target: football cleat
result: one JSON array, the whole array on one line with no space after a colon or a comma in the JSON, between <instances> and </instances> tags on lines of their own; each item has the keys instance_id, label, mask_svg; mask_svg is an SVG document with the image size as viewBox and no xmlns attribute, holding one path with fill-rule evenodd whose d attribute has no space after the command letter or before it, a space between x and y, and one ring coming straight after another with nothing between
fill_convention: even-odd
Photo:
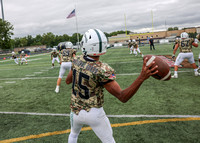
<instances>
[{"instance_id":1,"label":"football cleat","mask_svg":"<svg viewBox=\"0 0 200 143\"><path fill-rule=\"evenodd\" d=\"M199 76L200 74L199 72L195 72L195 74L194 72L195 76Z\"/></svg>"},{"instance_id":2,"label":"football cleat","mask_svg":"<svg viewBox=\"0 0 200 143\"><path fill-rule=\"evenodd\" d=\"M56 87L55 92L58 93L59 91L59 87Z\"/></svg>"},{"instance_id":3,"label":"football cleat","mask_svg":"<svg viewBox=\"0 0 200 143\"><path fill-rule=\"evenodd\" d=\"M178 74L173 74L175 75L171 76L173 78L178 78Z\"/></svg>"}]
</instances>

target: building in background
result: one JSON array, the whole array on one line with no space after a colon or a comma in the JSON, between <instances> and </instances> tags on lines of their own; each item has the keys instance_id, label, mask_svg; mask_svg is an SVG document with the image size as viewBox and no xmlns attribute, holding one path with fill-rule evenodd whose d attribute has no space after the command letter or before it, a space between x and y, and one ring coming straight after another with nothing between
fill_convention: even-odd
<instances>
[{"instance_id":1,"label":"building in background","mask_svg":"<svg viewBox=\"0 0 200 143\"><path fill-rule=\"evenodd\" d=\"M193 27L191 28L187 28L180 30L167 31L163 31L148 33L132 33L128 35L124 34L119 34L115 36L109 37L108 36L109 44L121 43L125 44L127 43L129 39L134 39L139 42L144 44L148 43L148 39L152 36L155 41L156 42L157 42L161 39L171 39L180 36L180 35L182 32L193 33L200 33L200 27Z\"/></svg>"}]
</instances>

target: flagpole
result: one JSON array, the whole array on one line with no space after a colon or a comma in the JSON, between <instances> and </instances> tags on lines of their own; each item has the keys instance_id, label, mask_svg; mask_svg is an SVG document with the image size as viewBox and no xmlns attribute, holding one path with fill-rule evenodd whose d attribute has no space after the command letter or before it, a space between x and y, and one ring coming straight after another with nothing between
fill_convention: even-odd
<instances>
[{"instance_id":1,"label":"flagpole","mask_svg":"<svg viewBox=\"0 0 200 143\"><path fill-rule=\"evenodd\" d=\"M154 32L153 25L153 11L151 10L152 23L152 32Z\"/></svg>"},{"instance_id":2,"label":"flagpole","mask_svg":"<svg viewBox=\"0 0 200 143\"><path fill-rule=\"evenodd\" d=\"M78 46L78 50L79 48L79 41L78 28L77 16L77 12L76 5L75 3L75 11L76 23L76 28L77 34Z\"/></svg>"},{"instance_id":3,"label":"flagpole","mask_svg":"<svg viewBox=\"0 0 200 143\"><path fill-rule=\"evenodd\" d=\"M127 32L126 19L126 14L124 13L125 26L125 29L126 35L127 37Z\"/></svg>"},{"instance_id":4,"label":"flagpole","mask_svg":"<svg viewBox=\"0 0 200 143\"><path fill-rule=\"evenodd\" d=\"M4 13L3 6L3 2L4 1L0 0L1 1L1 5L2 15L2 21L4 21Z\"/></svg>"}]
</instances>

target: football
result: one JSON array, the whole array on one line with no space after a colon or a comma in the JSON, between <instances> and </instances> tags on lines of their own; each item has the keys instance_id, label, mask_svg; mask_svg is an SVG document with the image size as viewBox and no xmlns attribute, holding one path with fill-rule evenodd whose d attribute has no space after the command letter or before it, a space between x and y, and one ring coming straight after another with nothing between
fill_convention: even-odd
<instances>
[{"instance_id":1,"label":"football","mask_svg":"<svg viewBox=\"0 0 200 143\"><path fill-rule=\"evenodd\" d=\"M142 58L145 59L147 56L148 60L146 64L146 66L150 65L154 60L155 62L155 63L152 67L156 66L157 64L158 68L158 73L154 75L151 76L154 77L156 79L164 81L170 80L171 76L170 68L168 64L163 60L157 56L153 55L146 55Z\"/></svg>"}]
</instances>

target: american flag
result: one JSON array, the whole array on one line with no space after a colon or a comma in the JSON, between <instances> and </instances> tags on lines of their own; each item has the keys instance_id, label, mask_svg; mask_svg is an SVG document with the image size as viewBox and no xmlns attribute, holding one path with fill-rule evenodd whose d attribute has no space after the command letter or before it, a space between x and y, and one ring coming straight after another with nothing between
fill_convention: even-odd
<instances>
[{"instance_id":1,"label":"american flag","mask_svg":"<svg viewBox=\"0 0 200 143\"><path fill-rule=\"evenodd\" d=\"M68 18L66 19L71 18L75 16L75 8L67 17Z\"/></svg>"}]
</instances>

